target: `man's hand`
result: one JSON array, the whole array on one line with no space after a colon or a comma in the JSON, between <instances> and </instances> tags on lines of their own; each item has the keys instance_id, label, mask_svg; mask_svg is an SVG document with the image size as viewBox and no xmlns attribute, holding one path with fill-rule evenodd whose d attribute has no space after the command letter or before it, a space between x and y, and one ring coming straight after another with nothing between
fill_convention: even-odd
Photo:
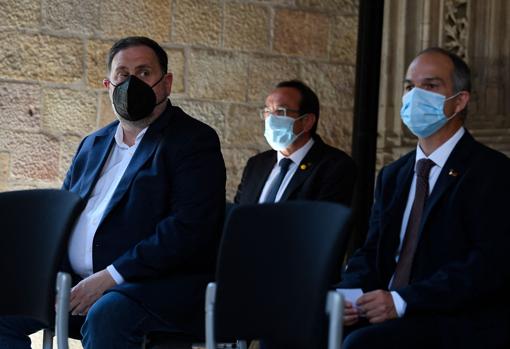
<instances>
[{"instance_id":1,"label":"man's hand","mask_svg":"<svg viewBox=\"0 0 510 349\"><path fill-rule=\"evenodd\" d=\"M351 302L347 301L345 301L344 309L343 324L345 326L350 326L358 322L359 318L359 314L357 309L355 308Z\"/></svg>"},{"instance_id":2,"label":"man's hand","mask_svg":"<svg viewBox=\"0 0 510 349\"><path fill-rule=\"evenodd\" d=\"M380 323L388 320L398 318L397 314L391 293L387 291L379 290L375 290L377 291L367 292L356 301L357 305L360 310L362 315L366 316L370 323Z\"/></svg>"},{"instance_id":3,"label":"man's hand","mask_svg":"<svg viewBox=\"0 0 510 349\"><path fill-rule=\"evenodd\" d=\"M71 289L70 302L70 307L72 315L81 315L83 316L87 314L90 308L102 295L108 289L116 285L114 280L106 269L104 269L84 279Z\"/></svg>"}]
</instances>

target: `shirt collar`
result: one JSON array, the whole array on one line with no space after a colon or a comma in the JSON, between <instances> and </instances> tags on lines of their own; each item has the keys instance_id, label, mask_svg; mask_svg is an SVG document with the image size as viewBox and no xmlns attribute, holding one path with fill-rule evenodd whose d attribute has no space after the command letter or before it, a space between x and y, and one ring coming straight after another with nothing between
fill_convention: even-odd
<instances>
[{"instance_id":1,"label":"shirt collar","mask_svg":"<svg viewBox=\"0 0 510 349\"><path fill-rule=\"evenodd\" d=\"M114 137L117 145L121 148L126 149L131 148L126 144L125 144L123 140L124 136L123 131L121 124L122 123L119 123L116 130L115 135ZM137 146L143 137L146 132L148 128L148 126L138 133L135 139L135 144L132 146Z\"/></svg>"},{"instance_id":2,"label":"shirt collar","mask_svg":"<svg viewBox=\"0 0 510 349\"><path fill-rule=\"evenodd\" d=\"M291 159L295 164L300 164L301 162L315 142L313 138L310 138L308 142L303 146L299 149L294 152L289 156L287 158ZM281 159L285 157L281 152L277 152L277 163L279 163Z\"/></svg>"},{"instance_id":3,"label":"shirt collar","mask_svg":"<svg viewBox=\"0 0 510 349\"><path fill-rule=\"evenodd\" d=\"M420 159L427 158L433 161L435 164L441 168L443 168L449 156L458 142L462 137L464 135L465 131L464 127L460 127L455 134L438 148L431 154L427 157L423 152L418 143L416 153L416 161L417 163Z\"/></svg>"}]
</instances>

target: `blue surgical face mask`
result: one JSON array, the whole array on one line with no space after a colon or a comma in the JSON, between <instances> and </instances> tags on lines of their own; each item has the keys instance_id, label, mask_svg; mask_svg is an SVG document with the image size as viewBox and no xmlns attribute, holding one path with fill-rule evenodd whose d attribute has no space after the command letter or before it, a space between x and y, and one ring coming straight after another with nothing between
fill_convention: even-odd
<instances>
[{"instance_id":1,"label":"blue surgical face mask","mask_svg":"<svg viewBox=\"0 0 510 349\"><path fill-rule=\"evenodd\" d=\"M421 138L425 138L433 134L444 126L450 120L458 114L454 113L451 117L447 117L444 113L444 103L448 100L458 96L460 92L447 98L440 94L415 87L402 97L403 104L400 112L401 118L404 123L414 135Z\"/></svg>"},{"instance_id":2,"label":"blue surgical face mask","mask_svg":"<svg viewBox=\"0 0 510 349\"><path fill-rule=\"evenodd\" d=\"M295 121L304 118L307 114L301 116L295 119L290 117L284 116L278 116L271 113L265 120L265 130L264 135L266 139L269 144L274 150L279 151L283 150L289 147L304 131L300 132L299 134L295 134L293 130Z\"/></svg>"}]
</instances>

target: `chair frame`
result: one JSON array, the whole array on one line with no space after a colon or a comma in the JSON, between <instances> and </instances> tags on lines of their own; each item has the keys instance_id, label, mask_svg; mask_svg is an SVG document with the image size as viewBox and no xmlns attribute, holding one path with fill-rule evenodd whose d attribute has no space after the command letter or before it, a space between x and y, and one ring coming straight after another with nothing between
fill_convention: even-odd
<instances>
[{"instance_id":1,"label":"chair frame","mask_svg":"<svg viewBox=\"0 0 510 349\"><path fill-rule=\"evenodd\" d=\"M343 330L344 298L341 294L335 291L328 291L326 298L326 307L325 311L329 318L328 345L328 349L341 349ZM208 284L206 291L205 312L206 344L206 349L216 349L215 330L214 320L215 316L216 283L212 282ZM242 349L247 349L247 345L245 340L237 340L237 348Z\"/></svg>"}]
</instances>

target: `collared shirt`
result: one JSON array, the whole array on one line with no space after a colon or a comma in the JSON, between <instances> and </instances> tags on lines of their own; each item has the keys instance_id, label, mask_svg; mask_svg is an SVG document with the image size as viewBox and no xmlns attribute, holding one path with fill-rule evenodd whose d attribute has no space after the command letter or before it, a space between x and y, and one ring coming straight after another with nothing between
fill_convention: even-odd
<instances>
[{"instance_id":1,"label":"collared shirt","mask_svg":"<svg viewBox=\"0 0 510 349\"><path fill-rule=\"evenodd\" d=\"M68 247L68 252L71 265L75 273L84 278L93 274L93 268L92 253L94 236L101 221L104 213L119 183L147 129L143 129L137 136L134 145L129 146L124 143L123 129L119 123L114 137L115 143L103 168L99 178L88 200L85 208L80 215L73 229ZM122 277L111 264L107 269L118 285L124 281Z\"/></svg>"},{"instance_id":2,"label":"collared shirt","mask_svg":"<svg viewBox=\"0 0 510 349\"><path fill-rule=\"evenodd\" d=\"M427 157L423 152L418 144L416 151L415 168L415 172L417 162L422 159L427 158L433 161L436 164L431 168L429 176L429 196L432 191L443 168L451 153L466 131L462 126L457 132L431 154ZM396 261L398 262L403 241L410 215L415 196L416 188L416 171L411 184L406 207L403 216L400 234L400 243L395 256ZM407 305L397 292L393 291L391 293L399 317L403 316Z\"/></svg>"},{"instance_id":3,"label":"collared shirt","mask_svg":"<svg viewBox=\"0 0 510 349\"><path fill-rule=\"evenodd\" d=\"M303 146L299 149L292 153L288 158L292 161L276 195L275 202L279 201L284 192L291 180L299 165L314 144L313 138L309 138L311 139ZM263 203L268 193L271 184L280 172L279 161L285 157L285 156L279 152L277 152L277 160L268 178L267 179L259 198L259 203Z\"/></svg>"}]
</instances>

